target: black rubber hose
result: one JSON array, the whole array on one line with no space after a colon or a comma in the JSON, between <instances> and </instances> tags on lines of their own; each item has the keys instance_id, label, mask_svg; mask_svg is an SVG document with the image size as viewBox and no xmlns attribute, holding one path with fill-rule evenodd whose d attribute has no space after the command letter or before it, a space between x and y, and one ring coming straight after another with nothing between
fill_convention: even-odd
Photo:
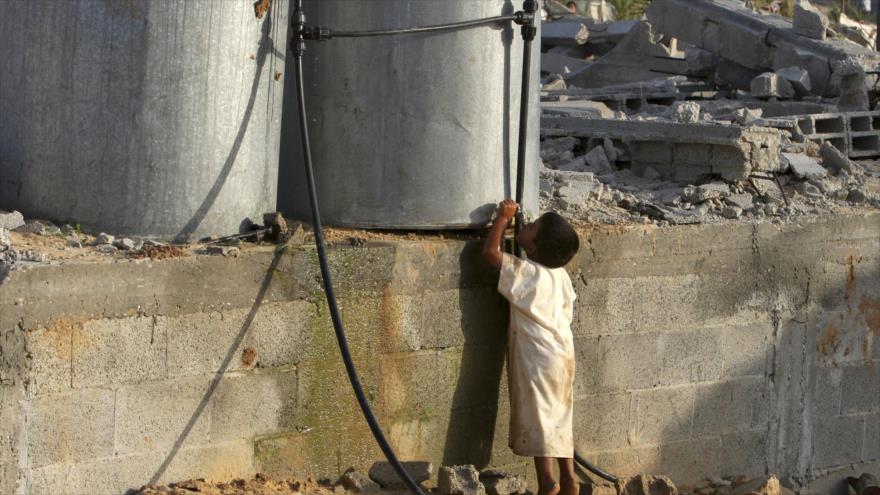
<instances>
[{"instance_id":1,"label":"black rubber hose","mask_svg":"<svg viewBox=\"0 0 880 495\"><path fill-rule=\"evenodd\" d=\"M529 99L530 91L531 53L532 40L524 38L524 49L522 67L521 96L520 101L519 135L517 157L517 171L515 199L520 208L515 221L514 230L516 239L522 227L523 221L522 207L524 192L524 179L527 144ZM519 257L522 253L519 244L514 241L514 254Z\"/></svg>"},{"instance_id":2,"label":"black rubber hose","mask_svg":"<svg viewBox=\"0 0 880 495\"><path fill-rule=\"evenodd\" d=\"M315 240L326 298L339 347L347 374L363 414L376 441L387 459L411 492L415 495L426 495L405 470L385 437L365 395L352 359L339 311L326 254L315 185L306 113L302 64L302 46L295 47L295 73L304 162ZM301 16L301 0L296 0L296 9Z\"/></svg>"},{"instance_id":3,"label":"black rubber hose","mask_svg":"<svg viewBox=\"0 0 880 495\"><path fill-rule=\"evenodd\" d=\"M586 469L592 472L598 476L612 483L617 483L618 479L617 477L613 475L606 472L598 467L594 465L575 450L574 454L574 458L577 463Z\"/></svg>"},{"instance_id":4,"label":"black rubber hose","mask_svg":"<svg viewBox=\"0 0 880 495\"><path fill-rule=\"evenodd\" d=\"M329 31L330 38L341 37L364 37L394 35L432 32L459 29L497 23L507 21L516 20L517 16L511 14L480 19L437 25L407 28L369 31Z\"/></svg>"}]
</instances>

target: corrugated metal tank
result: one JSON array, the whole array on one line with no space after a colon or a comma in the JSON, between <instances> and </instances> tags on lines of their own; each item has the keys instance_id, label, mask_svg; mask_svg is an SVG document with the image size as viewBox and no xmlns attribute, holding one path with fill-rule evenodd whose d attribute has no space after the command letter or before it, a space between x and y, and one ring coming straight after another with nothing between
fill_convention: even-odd
<instances>
[{"instance_id":1,"label":"corrugated metal tank","mask_svg":"<svg viewBox=\"0 0 880 495\"><path fill-rule=\"evenodd\" d=\"M252 0L91 0L73 1L7 0L0 2L0 208L21 210L26 216L81 223L84 228L115 233L183 239L236 232L248 218L260 222L262 213L275 210L280 126L289 1L273 0L270 9L258 18Z\"/></svg>"},{"instance_id":2,"label":"corrugated metal tank","mask_svg":"<svg viewBox=\"0 0 880 495\"><path fill-rule=\"evenodd\" d=\"M310 42L303 62L315 173L322 219L329 225L374 228L405 228L422 229L471 227L486 224L498 200L515 195L517 149L523 46L519 25L504 24L447 32L351 39L337 38L320 43ZM305 0L306 24L325 26L335 30L357 31L430 25L508 14L520 9L522 4L503 0L377 0L356 2L348 0ZM295 89L291 76L286 87L279 206L289 215L309 219L302 173ZM528 157L524 205L532 214L537 211L539 147L539 36L533 44Z\"/></svg>"}]
</instances>

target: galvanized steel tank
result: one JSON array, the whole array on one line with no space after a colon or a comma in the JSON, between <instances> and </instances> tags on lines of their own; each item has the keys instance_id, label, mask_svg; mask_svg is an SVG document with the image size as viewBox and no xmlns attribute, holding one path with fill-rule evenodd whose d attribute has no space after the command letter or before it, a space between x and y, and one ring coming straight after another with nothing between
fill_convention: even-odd
<instances>
[{"instance_id":1,"label":"galvanized steel tank","mask_svg":"<svg viewBox=\"0 0 880 495\"><path fill-rule=\"evenodd\" d=\"M206 235L235 233L248 218L260 222L262 213L275 209L279 141L289 3L285 0L272 0L270 9L258 18L252 0L113 0L71 1L9 0L0 2L0 208L21 210L26 216L81 223L84 228L114 233L184 239Z\"/></svg>"},{"instance_id":2,"label":"galvanized steel tank","mask_svg":"<svg viewBox=\"0 0 880 495\"><path fill-rule=\"evenodd\" d=\"M519 26L508 23L447 32L309 42L303 63L313 155L321 215L326 224L352 227L422 229L475 227L486 223L498 201L515 195L519 109L523 47ZM521 9L522 4L503 0L376 0L355 2L348 0L306 0L304 7L308 24L325 26L335 30L358 31L432 25L509 14ZM295 89L291 76L286 87L279 205L286 212L307 220L309 216L301 170ZM530 116L524 205L531 214L537 211L539 147L539 35L532 48Z\"/></svg>"}]
</instances>

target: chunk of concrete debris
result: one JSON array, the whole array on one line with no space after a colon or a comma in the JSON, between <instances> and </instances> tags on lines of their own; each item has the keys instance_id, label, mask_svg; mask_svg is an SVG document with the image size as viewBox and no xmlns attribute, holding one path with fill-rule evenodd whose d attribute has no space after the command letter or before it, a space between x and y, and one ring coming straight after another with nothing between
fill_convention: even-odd
<instances>
[{"instance_id":1,"label":"chunk of concrete debris","mask_svg":"<svg viewBox=\"0 0 880 495\"><path fill-rule=\"evenodd\" d=\"M663 476L637 475L637 476L624 480L618 482L618 486L620 495L678 495L678 490L670 479Z\"/></svg>"},{"instance_id":2,"label":"chunk of concrete debris","mask_svg":"<svg viewBox=\"0 0 880 495\"><path fill-rule=\"evenodd\" d=\"M832 71L830 85L838 90L839 95L837 103L838 107L842 110L853 111L865 111L870 109L870 101L868 95L868 90L867 77L864 69L857 61L850 59L833 61L831 65Z\"/></svg>"},{"instance_id":3,"label":"chunk of concrete debris","mask_svg":"<svg viewBox=\"0 0 880 495\"><path fill-rule=\"evenodd\" d=\"M26 225L22 214L18 211L6 212L0 210L0 227L9 230L14 230Z\"/></svg>"},{"instance_id":4,"label":"chunk of concrete debris","mask_svg":"<svg viewBox=\"0 0 880 495\"><path fill-rule=\"evenodd\" d=\"M552 78L547 82L541 86L542 91L566 91L567 87L566 83L563 77L558 75Z\"/></svg>"},{"instance_id":5,"label":"chunk of concrete debris","mask_svg":"<svg viewBox=\"0 0 880 495\"><path fill-rule=\"evenodd\" d=\"M737 207L744 211L750 211L754 206L754 198L752 194L746 193L742 193L738 194L733 194L723 200L728 204Z\"/></svg>"},{"instance_id":6,"label":"chunk of concrete debris","mask_svg":"<svg viewBox=\"0 0 880 495\"><path fill-rule=\"evenodd\" d=\"M340 483L347 491L355 493L362 493L367 494L379 492L381 488L377 483L370 479L367 475L354 471L347 471L340 479Z\"/></svg>"},{"instance_id":7,"label":"chunk of concrete debris","mask_svg":"<svg viewBox=\"0 0 880 495\"><path fill-rule=\"evenodd\" d=\"M674 120L684 123L697 123L700 119L700 105L695 102L686 101L684 102L676 102L672 108L672 115Z\"/></svg>"},{"instance_id":8,"label":"chunk of concrete debris","mask_svg":"<svg viewBox=\"0 0 880 495\"><path fill-rule=\"evenodd\" d=\"M485 486L481 483L479 473L473 465L458 465L456 466L444 466L439 469L438 476L438 483L436 493L439 495L486 495Z\"/></svg>"},{"instance_id":9,"label":"chunk of concrete debris","mask_svg":"<svg viewBox=\"0 0 880 495\"><path fill-rule=\"evenodd\" d=\"M794 96L795 92L793 86L785 79L773 72L765 72L754 78L751 82L751 92L753 97L760 98L790 98Z\"/></svg>"},{"instance_id":10,"label":"chunk of concrete debris","mask_svg":"<svg viewBox=\"0 0 880 495\"><path fill-rule=\"evenodd\" d=\"M369 478L378 483L382 488L394 490L402 490L406 489L406 485L400 478L391 464L386 461L380 461L374 463L369 470ZM421 483L430 479L433 471L433 463L425 461L410 461L401 463L404 469L416 483Z\"/></svg>"},{"instance_id":11,"label":"chunk of concrete debris","mask_svg":"<svg viewBox=\"0 0 880 495\"><path fill-rule=\"evenodd\" d=\"M34 250L26 250L20 252L20 260L22 261L40 263L48 261L48 256L44 253Z\"/></svg>"},{"instance_id":12,"label":"chunk of concrete debris","mask_svg":"<svg viewBox=\"0 0 880 495\"><path fill-rule=\"evenodd\" d=\"M721 182L711 182L713 183L704 184L697 186L689 186L684 189L682 193L682 198L689 203L698 204L713 199L723 199L730 195L730 189L727 183Z\"/></svg>"},{"instance_id":13,"label":"chunk of concrete debris","mask_svg":"<svg viewBox=\"0 0 880 495\"><path fill-rule=\"evenodd\" d=\"M106 254L111 254L117 252L117 248L111 244L107 243L95 245L95 249L99 252Z\"/></svg>"},{"instance_id":14,"label":"chunk of concrete debris","mask_svg":"<svg viewBox=\"0 0 880 495\"><path fill-rule=\"evenodd\" d=\"M12 246L10 234L8 229L0 227L0 252L6 251L8 249Z\"/></svg>"},{"instance_id":15,"label":"chunk of concrete debris","mask_svg":"<svg viewBox=\"0 0 880 495\"><path fill-rule=\"evenodd\" d=\"M113 245L118 249L126 251L135 250L138 244L133 240L129 238L121 238L113 240Z\"/></svg>"},{"instance_id":16,"label":"chunk of concrete debris","mask_svg":"<svg viewBox=\"0 0 880 495\"><path fill-rule=\"evenodd\" d=\"M521 477L513 474L495 470L486 470L480 473L479 479L484 484L487 495L517 495L526 493L527 487L527 482Z\"/></svg>"},{"instance_id":17,"label":"chunk of concrete debris","mask_svg":"<svg viewBox=\"0 0 880 495\"><path fill-rule=\"evenodd\" d=\"M817 179L827 176L827 169L818 164L816 160L804 154L796 153L782 153L782 159L787 162L792 173L797 177L803 179Z\"/></svg>"},{"instance_id":18,"label":"chunk of concrete debris","mask_svg":"<svg viewBox=\"0 0 880 495\"><path fill-rule=\"evenodd\" d=\"M800 193L807 197L816 199L823 198L824 195L818 187L814 184L807 182L796 185L796 188Z\"/></svg>"},{"instance_id":19,"label":"chunk of concrete debris","mask_svg":"<svg viewBox=\"0 0 880 495\"><path fill-rule=\"evenodd\" d=\"M750 125L763 116L763 110L759 108L754 109L746 108L741 108L734 111L733 114L736 123L742 125Z\"/></svg>"},{"instance_id":20,"label":"chunk of concrete debris","mask_svg":"<svg viewBox=\"0 0 880 495\"><path fill-rule=\"evenodd\" d=\"M25 222L27 223L22 230L26 232L42 236L59 235L61 232L60 228L48 221L34 220Z\"/></svg>"},{"instance_id":21,"label":"chunk of concrete debris","mask_svg":"<svg viewBox=\"0 0 880 495\"><path fill-rule=\"evenodd\" d=\"M569 162L561 165L557 166L557 170L563 171L578 172L586 172L588 169L585 160L585 156L581 156L575 158Z\"/></svg>"},{"instance_id":22,"label":"chunk of concrete debris","mask_svg":"<svg viewBox=\"0 0 880 495\"><path fill-rule=\"evenodd\" d=\"M96 236L95 241L95 245L112 245L115 239L115 237L111 235L101 232Z\"/></svg>"},{"instance_id":23,"label":"chunk of concrete debris","mask_svg":"<svg viewBox=\"0 0 880 495\"><path fill-rule=\"evenodd\" d=\"M710 75L714 72L719 60L718 55L710 51L695 47L688 47L684 49L688 76L705 77Z\"/></svg>"},{"instance_id":24,"label":"chunk of concrete debris","mask_svg":"<svg viewBox=\"0 0 880 495\"><path fill-rule=\"evenodd\" d=\"M602 175L612 173L614 170L609 161L605 153L603 146L595 146L584 158L585 162L588 168L593 171L598 175Z\"/></svg>"},{"instance_id":25,"label":"chunk of concrete debris","mask_svg":"<svg viewBox=\"0 0 880 495\"><path fill-rule=\"evenodd\" d=\"M806 0L798 0L794 8L793 25L794 31L798 34L805 37L818 40L825 40L827 35L827 31L829 24L829 19L825 15Z\"/></svg>"},{"instance_id":26,"label":"chunk of concrete debris","mask_svg":"<svg viewBox=\"0 0 880 495\"><path fill-rule=\"evenodd\" d=\"M725 205L721 211L721 216L728 219L735 219L740 218L743 212L743 209L737 206L731 205Z\"/></svg>"},{"instance_id":27,"label":"chunk of concrete debris","mask_svg":"<svg viewBox=\"0 0 880 495\"><path fill-rule=\"evenodd\" d=\"M781 485L778 479L775 475L763 478L759 478L745 483L736 487L732 493L732 495L781 495Z\"/></svg>"},{"instance_id":28,"label":"chunk of concrete debris","mask_svg":"<svg viewBox=\"0 0 880 495\"><path fill-rule=\"evenodd\" d=\"M854 170L852 163L844 154L829 142L826 142L821 145L820 152L823 166L836 172L843 170L848 173L852 174Z\"/></svg>"},{"instance_id":29,"label":"chunk of concrete debris","mask_svg":"<svg viewBox=\"0 0 880 495\"><path fill-rule=\"evenodd\" d=\"M572 151L579 142L578 138L567 136L563 137L557 138L549 138L542 141L540 145L542 157L544 159L545 154L558 153L566 151Z\"/></svg>"},{"instance_id":30,"label":"chunk of concrete debris","mask_svg":"<svg viewBox=\"0 0 880 495\"><path fill-rule=\"evenodd\" d=\"M856 204L864 204L868 202L868 198L863 191L857 188L849 189L846 199L848 202Z\"/></svg>"},{"instance_id":31,"label":"chunk of concrete debris","mask_svg":"<svg viewBox=\"0 0 880 495\"><path fill-rule=\"evenodd\" d=\"M805 70L796 66L777 69L775 72L778 76L790 83L795 91L800 96L804 96L811 93L811 85L809 73Z\"/></svg>"}]
</instances>

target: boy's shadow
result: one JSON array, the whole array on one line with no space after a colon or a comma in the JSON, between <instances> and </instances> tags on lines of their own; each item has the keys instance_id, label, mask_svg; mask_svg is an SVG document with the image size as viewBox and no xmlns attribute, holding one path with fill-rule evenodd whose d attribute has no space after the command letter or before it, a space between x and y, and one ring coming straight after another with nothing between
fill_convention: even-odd
<instances>
[{"instance_id":1,"label":"boy's shadow","mask_svg":"<svg viewBox=\"0 0 880 495\"><path fill-rule=\"evenodd\" d=\"M466 244L460 255L460 286L459 305L461 313L461 326L464 342L456 389L453 396L442 460L443 465L474 464L479 470L489 465L492 458L499 404L501 379L506 354L508 313L506 303L496 289L498 273L482 259L482 241L473 241Z\"/></svg>"}]
</instances>

